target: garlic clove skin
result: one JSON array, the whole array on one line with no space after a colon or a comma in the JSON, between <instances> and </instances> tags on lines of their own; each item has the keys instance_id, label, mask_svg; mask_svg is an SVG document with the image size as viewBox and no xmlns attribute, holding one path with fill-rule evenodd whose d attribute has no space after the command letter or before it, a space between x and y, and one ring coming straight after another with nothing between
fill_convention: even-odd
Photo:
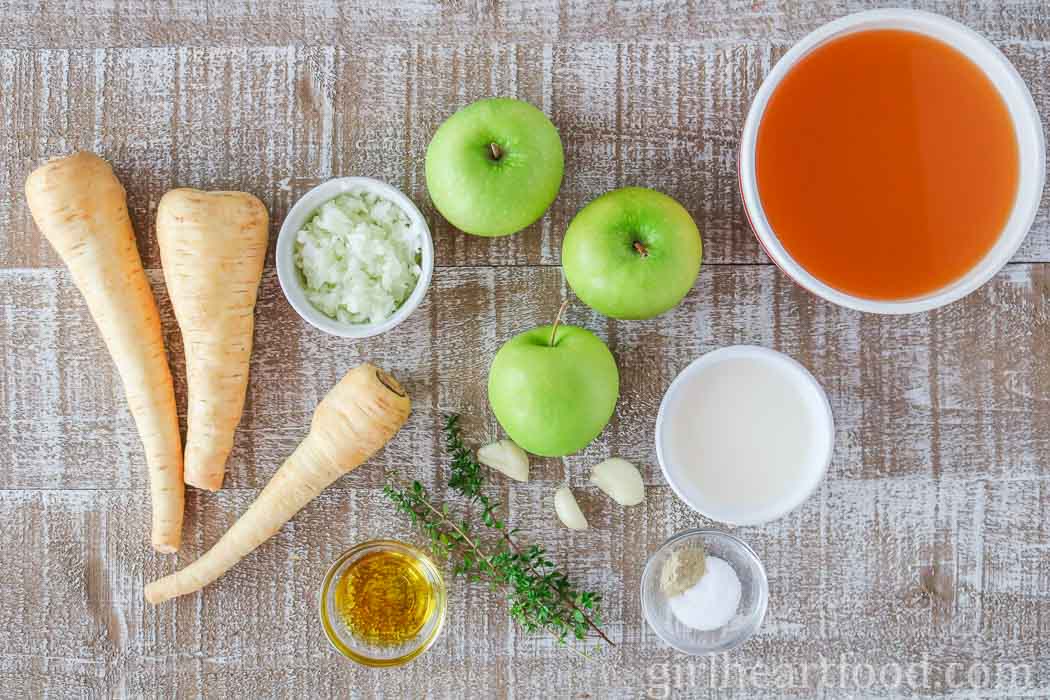
<instances>
[{"instance_id":1,"label":"garlic clove skin","mask_svg":"<svg viewBox=\"0 0 1050 700\"><path fill-rule=\"evenodd\" d=\"M589 525L574 496L567 485L563 485L556 490L554 500L556 514L563 524L567 527L574 530L583 530L588 529Z\"/></svg>"},{"instance_id":2,"label":"garlic clove skin","mask_svg":"<svg viewBox=\"0 0 1050 700\"><path fill-rule=\"evenodd\" d=\"M529 478L529 461L527 453L510 439L503 439L477 449L477 458L479 462L502 473L509 478L522 482L527 482Z\"/></svg>"},{"instance_id":3,"label":"garlic clove skin","mask_svg":"<svg viewBox=\"0 0 1050 700\"><path fill-rule=\"evenodd\" d=\"M644 500L645 488L639 471L632 463L620 458L610 458L600 463L593 468L591 475L591 481L608 496L622 506L635 506Z\"/></svg>"}]
</instances>

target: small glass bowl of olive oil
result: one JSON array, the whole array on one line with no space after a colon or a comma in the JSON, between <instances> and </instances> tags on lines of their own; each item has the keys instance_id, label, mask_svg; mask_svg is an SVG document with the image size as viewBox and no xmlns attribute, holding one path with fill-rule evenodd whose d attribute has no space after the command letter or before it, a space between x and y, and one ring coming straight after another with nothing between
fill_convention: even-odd
<instances>
[{"instance_id":1,"label":"small glass bowl of olive oil","mask_svg":"<svg viewBox=\"0 0 1050 700\"><path fill-rule=\"evenodd\" d=\"M446 590L440 571L429 556L413 546L393 540L372 540L355 546L340 556L327 571L319 592L319 613L322 626L329 641L336 650L356 662L373 667L397 666L412 660L431 646L438 636L444 623L446 604Z\"/></svg>"}]
</instances>

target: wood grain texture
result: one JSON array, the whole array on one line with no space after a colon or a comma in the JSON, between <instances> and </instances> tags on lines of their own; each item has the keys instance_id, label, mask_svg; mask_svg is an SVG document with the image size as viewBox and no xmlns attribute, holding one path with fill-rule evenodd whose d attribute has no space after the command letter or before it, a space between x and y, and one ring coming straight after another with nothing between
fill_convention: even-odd
<instances>
[{"instance_id":1,"label":"wood grain texture","mask_svg":"<svg viewBox=\"0 0 1050 700\"><path fill-rule=\"evenodd\" d=\"M0 207L0 519L7 535L0 540L0 679L5 697L715 697L1046 697L1050 686L1050 401L1050 201L1011 266L969 298L935 312L900 319L863 315L823 303L790 283L762 255L742 218L735 176L738 130L760 80L794 41L824 21L880 3L773 0L602 2L543 0L336 3L325 0L36 1L5 5L0 34L0 169L0 185L12 194ZM160 195L175 186L251 191L269 207L274 234L297 196L332 175L372 175L404 188L423 209L434 231L439 268L423 306L396 331L360 342L327 337L299 320L281 294L270 260L260 291L248 397L223 492L188 494L184 550L172 558L147 548L149 512L142 451L111 362L66 271L31 223L20 191L26 173L45 159L80 147L110 158L127 188L141 251L160 306L180 407L186 408L182 344L164 287L152 222ZM442 412L462 411L473 443L499 435L484 398L488 362L502 341L551 317L568 291L558 264L561 234L579 207L605 190L625 184L653 185L684 202L704 231L705 267L684 304L654 322L615 322L574 303L567 318L607 339L621 367L623 395L611 425L584 453L562 460L536 460L529 484L497 483L512 520L586 585L603 593L609 634L618 645L589 664L511 626L503 603L484 588L451 580L450 623L434 649L401 670L358 668L327 648L315 616L315 591L326 565L354 542L382 535L419 541L379 493L387 478L418 478L440 492L448 475L438 433ZM771 605L760 634L730 655L695 660L669 650L642 621L637 593L643 561L668 535L709 523L675 499L659 471L653 446L654 416L668 382L702 352L738 342L782 349L807 366L826 387L837 420L836 451L827 481L800 510L763 527L730 528L754 546L770 573ZM347 368L366 359L392 371L412 393L415 410L406 428L368 465L342 478L274 538L204 593L153 609L142 601L143 584L197 557L240 514L303 435L316 402ZM426 196L422 157L434 128L458 106L492 93L527 98L553 117L567 149L565 185L548 215L524 233L496 241L463 236L440 219ZM916 2L984 32L1015 63L1044 115L1050 114L1050 8L1043 1ZM641 465L649 497L637 508L620 509L586 482L591 465L613 454ZM569 532L554 521L550 498L564 480L571 482L593 529ZM913 670L918 682L864 686L865 663L877 674Z\"/></svg>"},{"instance_id":2,"label":"wood grain texture","mask_svg":"<svg viewBox=\"0 0 1050 700\"><path fill-rule=\"evenodd\" d=\"M678 43L618 42L447 44L443 35L437 43L323 45L306 48L269 46L0 50L0 79L15 86L9 107L15 128L0 134L0 183L15 191L35 164L74 149L91 149L114 161L129 191L129 205L146 267L160 265L152 228L155 205L166 190L178 186L243 189L260 197L270 209L274 234L291 204L309 188L335 175L367 175L394 183L419 202L443 245L436 247L439 266L559 264L561 235L577 211L597 194L619 186L643 184L672 194L692 213L705 237L706 263L767 263L742 214L736 171L739 134L750 102L763 77L792 41L716 39ZM426 193L422 156L436 127L459 106L491 94L521 97L545 109L560 130L567 155L563 188L547 215L519 235L493 240L460 235L437 214ZM24 203L19 197L0 213L0 266L19 267L57 264L53 253L34 234ZM1050 40L1001 44L1027 81L1041 113L1050 114ZM1050 194L1016 260L1050 262Z\"/></svg>"}]
</instances>

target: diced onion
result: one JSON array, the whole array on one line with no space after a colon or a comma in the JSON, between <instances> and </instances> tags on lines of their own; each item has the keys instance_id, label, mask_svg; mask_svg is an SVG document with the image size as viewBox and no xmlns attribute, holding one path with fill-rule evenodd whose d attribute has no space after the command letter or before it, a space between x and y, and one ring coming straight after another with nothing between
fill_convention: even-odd
<instances>
[{"instance_id":1,"label":"diced onion","mask_svg":"<svg viewBox=\"0 0 1050 700\"><path fill-rule=\"evenodd\" d=\"M305 294L311 303L325 315L343 322L357 324L377 323L390 317L410 296L421 275L422 234L397 204L365 190L351 190L323 204L297 234L294 249L294 261L301 274Z\"/></svg>"}]
</instances>

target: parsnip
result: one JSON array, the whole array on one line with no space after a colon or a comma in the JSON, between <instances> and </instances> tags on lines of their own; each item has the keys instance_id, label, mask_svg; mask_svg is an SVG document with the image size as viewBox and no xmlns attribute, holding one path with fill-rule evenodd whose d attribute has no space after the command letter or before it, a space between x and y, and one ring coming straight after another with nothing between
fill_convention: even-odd
<instances>
[{"instance_id":1,"label":"parsnip","mask_svg":"<svg viewBox=\"0 0 1050 700\"><path fill-rule=\"evenodd\" d=\"M410 412L410 399L395 379L370 364L364 364L351 370L321 401L314 413L309 433L279 469L255 501L212 548L196 561L180 571L151 583L145 589L146 600L155 604L199 590L219 577L273 535L305 505L339 477L357 467L388 442L405 422Z\"/></svg>"},{"instance_id":2,"label":"parsnip","mask_svg":"<svg viewBox=\"0 0 1050 700\"><path fill-rule=\"evenodd\" d=\"M244 192L208 192L184 188L167 192L159 203L157 213L157 234L166 284L183 339L186 360L188 395L184 477L186 484L213 491L222 486L227 458L232 449L236 426L240 422L246 395L254 325L254 309L266 253L268 234L268 213L258 198Z\"/></svg>"},{"instance_id":3,"label":"parsnip","mask_svg":"<svg viewBox=\"0 0 1050 700\"><path fill-rule=\"evenodd\" d=\"M148 466L153 507L152 544L160 552L175 552L180 543L184 496L182 453L172 380L165 350L157 307L141 263L127 209L125 191L107 162L92 153L82 152L44 164L29 175L25 187L29 208L38 227L66 264L95 321L122 379L129 407L142 441Z\"/></svg>"}]
</instances>

